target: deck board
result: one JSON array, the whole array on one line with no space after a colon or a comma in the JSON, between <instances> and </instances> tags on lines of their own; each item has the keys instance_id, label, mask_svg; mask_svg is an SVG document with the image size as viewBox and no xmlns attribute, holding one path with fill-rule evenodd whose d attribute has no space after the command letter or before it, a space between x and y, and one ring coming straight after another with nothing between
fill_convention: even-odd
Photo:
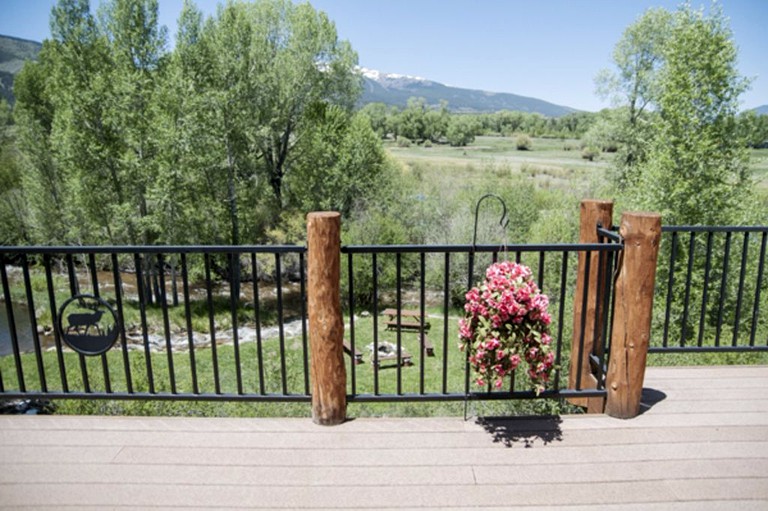
<instances>
[{"instance_id":1,"label":"deck board","mask_svg":"<svg viewBox=\"0 0 768 511\"><path fill-rule=\"evenodd\" d=\"M436 418L424 419L370 418L353 420L336 427L317 427L307 419L216 419L120 417L0 416L0 508L50 509L117 508L233 509L237 508L396 509L480 508L485 509L534 508L651 510L768 509L768 367L668 367L648 369L645 385L651 405L637 419L617 420L603 415L488 419Z\"/></svg>"}]
</instances>

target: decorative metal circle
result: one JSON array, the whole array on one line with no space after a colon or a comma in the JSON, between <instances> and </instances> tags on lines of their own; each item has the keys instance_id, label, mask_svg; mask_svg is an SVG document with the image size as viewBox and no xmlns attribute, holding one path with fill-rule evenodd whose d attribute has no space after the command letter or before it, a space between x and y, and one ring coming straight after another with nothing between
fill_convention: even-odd
<instances>
[{"instance_id":1,"label":"decorative metal circle","mask_svg":"<svg viewBox=\"0 0 768 511\"><path fill-rule=\"evenodd\" d=\"M69 299L60 307L58 315L58 326L61 337L73 350L81 354L90 356L103 354L113 346L119 335L119 323L116 313L106 301L93 295L75 295Z\"/></svg>"}]
</instances>

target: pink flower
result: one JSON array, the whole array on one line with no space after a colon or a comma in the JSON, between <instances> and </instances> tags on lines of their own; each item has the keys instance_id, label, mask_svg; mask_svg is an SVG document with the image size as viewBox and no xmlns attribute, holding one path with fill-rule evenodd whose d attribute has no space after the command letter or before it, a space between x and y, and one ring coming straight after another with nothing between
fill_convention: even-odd
<instances>
[{"instance_id":1,"label":"pink flower","mask_svg":"<svg viewBox=\"0 0 768 511\"><path fill-rule=\"evenodd\" d=\"M499 389L503 384L501 380L526 360L528 367L528 375L537 393L543 390L553 370L554 355L549 347L552 341L547 330L552 318L547 311L549 300L547 296L542 294L533 279L530 268L510 261L503 261L487 267L485 281L465 294L465 317L459 322L459 335L462 349L468 349L468 359L477 376L476 382L481 385L492 384Z\"/></svg>"},{"instance_id":2,"label":"pink flower","mask_svg":"<svg viewBox=\"0 0 768 511\"><path fill-rule=\"evenodd\" d=\"M459 325L459 329L460 337L466 339L471 339L472 337L472 333L469 327L469 323L464 319L461 319Z\"/></svg>"}]
</instances>

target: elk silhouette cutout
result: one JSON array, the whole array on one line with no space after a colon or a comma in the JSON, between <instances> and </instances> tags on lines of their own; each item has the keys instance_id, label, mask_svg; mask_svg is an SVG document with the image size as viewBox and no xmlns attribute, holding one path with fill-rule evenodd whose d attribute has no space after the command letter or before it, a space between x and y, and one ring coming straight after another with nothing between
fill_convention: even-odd
<instances>
[{"instance_id":1,"label":"elk silhouette cutout","mask_svg":"<svg viewBox=\"0 0 768 511\"><path fill-rule=\"evenodd\" d=\"M91 327L95 327L96 331L99 335L104 335L98 324L104 312L103 310L96 310L92 313L74 313L67 316L68 327L66 333L70 334L74 329L74 333L85 335L88 335Z\"/></svg>"},{"instance_id":2,"label":"elk silhouette cutout","mask_svg":"<svg viewBox=\"0 0 768 511\"><path fill-rule=\"evenodd\" d=\"M67 345L82 355L94 356L106 353L115 343L119 335L119 320L111 306L103 299L90 295L76 295L64 302L59 310L58 321L58 329ZM67 308L72 305L75 310Z\"/></svg>"}]
</instances>

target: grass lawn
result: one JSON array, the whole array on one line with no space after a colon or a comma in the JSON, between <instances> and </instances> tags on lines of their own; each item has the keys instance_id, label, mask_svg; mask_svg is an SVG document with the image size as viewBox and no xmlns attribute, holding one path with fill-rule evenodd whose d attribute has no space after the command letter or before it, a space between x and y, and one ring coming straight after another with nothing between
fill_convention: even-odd
<instances>
[{"instance_id":1,"label":"grass lawn","mask_svg":"<svg viewBox=\"0 0 768 511\"><path fill-rule=\"evenodd\" d=\"M280 363L281 346L278 339L264 340L262 344L261 366L257 343L242 343L237 352L232 344L216 346L216 365L212 348L196 349L193 356L187 351L152 352L148 362L143 349L129 350L126 361L119 345L105 355L110 391L118 393L128 391L125 366L130 368L131 389L135 392L150 393L149 363L154 391L158 393L194 393L192 371L196 370L199 393L217 393L214 375L218 371L219 384L218 391L225 394L237 394L239 384L245 394L283 394L283 378L288 395L305 395L304 356L303 341L300 336L284 339L285 373ZM378 387L378 394L438 394L443 393L462 394L464 390L464 355L458 348L458 316L449 316L447 342L443 342L444 325L442 315L434 310L428 320L431 324L429 338L434 347L434 356L420 355L419 335L408 332L401 333L401 344L413 362L398 369L396 361L383 361L377 371L372 363L372 354L368 347L373 341L373 317L355 318L355 343L363 358L363 364L353 364L351 357L345 355L348 394L374 394ZM85 414L180 415L225 416L309 416L311 409L308 403L213 402L106 400L57 400L58 413ZM389 415L407 416L460 415L464 413L464 402L424 403L350 403L350 416ZM105 392L107 388L102 357L85 357L81 366L80 355L67 351L63 354L68 390L82 392L84 388L83 366L92 392ZM485 414L534 413L554 413L568 408L556 400L471 402L473 411ZM42 362L48 391L63 390L56 351L43 353ZM35 353L28 353L21 356L27 391L41 390ZM13 356L0 357L0 371L6 391L19 389ZM397 343L397 332L387 331L382 317L378 327L378 342ZM515 384L515 390L529 390L523 374L519 372ZM240 380L238 384L236 356L240 361ZM568 382L564 372L560 380ZM347 326L347 340L351 334Z\"/></svg>"}]
</instances>

